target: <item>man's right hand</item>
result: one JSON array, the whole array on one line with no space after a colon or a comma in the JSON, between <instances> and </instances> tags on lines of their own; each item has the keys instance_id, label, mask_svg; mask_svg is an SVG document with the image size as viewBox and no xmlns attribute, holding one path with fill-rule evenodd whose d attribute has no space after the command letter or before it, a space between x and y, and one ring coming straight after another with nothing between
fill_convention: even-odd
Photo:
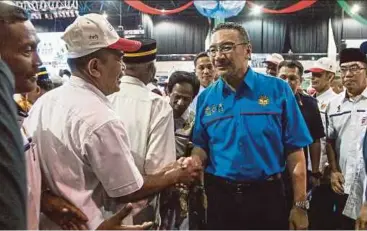
<instances>
[{"instance_id":1,"label":"man's right hand","mask_svg":"<svg viewBox=\"0 0 367 231\"><path fill-rule=\"evenodd\" d=\"M143 224L139 225L121 225L122 220L128 215L131 213L132 209L132 204L128 203L125 207L115 214L110 218L101 223L98 227L97 230L146 230L150 228L153 224L152 222L144 222Z\"/></svg>"},{"instance_id":2,"label":"man's right hand","mask_svg":"<svg viewBox=\"0 0 367 231\"><path fill-rule=\"evenodd\" d=\"M181 183L188 184L192 183L195 179L200 179L201 173L203 169L201 165L197 165L197 163L193 161L191 157L187 157L185 158L181 158L177 160L178 166L175 170L177 174L177 183Z\"/></svg>"},{"instance_id":3,"label":"man's right hand","mask_svg":"<svg viewBox=\"0 0 367 231\"><path fill-rule=\"evenodd\" d=\"M333 172L331 172L331 176L330 177L332 190L336 193L340 195L343 195L344 193L344 189L343 185L345 181L343 176L341 172L335 171Z\"/></svg>"}]
</instances>

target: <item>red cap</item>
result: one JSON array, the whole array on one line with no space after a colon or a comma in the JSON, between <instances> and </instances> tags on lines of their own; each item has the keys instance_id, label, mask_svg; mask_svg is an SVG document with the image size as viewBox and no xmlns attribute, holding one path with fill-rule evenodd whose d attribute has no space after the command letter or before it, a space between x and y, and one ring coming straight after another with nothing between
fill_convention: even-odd
<instances>
[{"instance_id":1,"label":"red cap","mask_svg":"<svg viewBox=\"0 0 367 231\"><path fill-rule=\"evenodd\" d=\"M119 38L118 41L108 46L108 48L124 51L128 52L132 52L136 51L140 49L142 45L142 43L138 41L121 38Z\"/></svg>"}]
</instances>

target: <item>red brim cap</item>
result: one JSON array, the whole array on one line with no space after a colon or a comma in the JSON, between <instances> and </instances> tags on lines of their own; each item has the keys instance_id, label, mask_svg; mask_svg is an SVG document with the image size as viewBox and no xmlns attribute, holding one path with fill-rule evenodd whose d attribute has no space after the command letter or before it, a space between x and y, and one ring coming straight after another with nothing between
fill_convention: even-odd
<instances>
[{"instance_id":1,"label":"red brim cap","mask_svg":"<svg viewBox=\"0 0 367 231\"><path fill-rule=\"evenodd\" d=\"M141 42L127 39L121 38L117 41L117 42L107 47L109 48L124 51L129 52L133 52L138 50L141 48L142 44Z\"/></svg>"},{"instance_id":2,"label":"red brim cap","mask_svg":"<svg viewBox=\"0 0 367 231\"><path fill-rule=\"evenodd\" d=\"M325 71L325 70L318 68L311 68L307 70L306 69L305 73L311 73L309 72L314 73L320 73L324 71Z\"/></svg>"}]
</instances>

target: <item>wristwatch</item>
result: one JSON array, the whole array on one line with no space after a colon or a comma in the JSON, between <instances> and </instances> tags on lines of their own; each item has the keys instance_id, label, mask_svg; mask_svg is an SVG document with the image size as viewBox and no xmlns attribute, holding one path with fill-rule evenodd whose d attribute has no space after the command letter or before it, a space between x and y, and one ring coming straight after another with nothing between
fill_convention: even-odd
<instances>
[{"instance_id":1,"label":"wristwatch","mask_svg":"<svg viewBox=\"0 0 367 231\"><path fill-rule=\"evenodd\" d=\"M310 174L312 175L310 176L317 178L315 179L320 179L322 177L322 173L320 172L314 172Z\"/></svg>"},{"instance_id":2,"label":"wristwatch","mask_svg":"<svg viewBox=\"0 0 367 231\"><path fill-rule=\"evenodd\" d=\"M307 200L303 201L296 201L294 204L295 207L305 210L308 210L310 206L309 203L309 201Z\"/></svg>"}]
</instances>

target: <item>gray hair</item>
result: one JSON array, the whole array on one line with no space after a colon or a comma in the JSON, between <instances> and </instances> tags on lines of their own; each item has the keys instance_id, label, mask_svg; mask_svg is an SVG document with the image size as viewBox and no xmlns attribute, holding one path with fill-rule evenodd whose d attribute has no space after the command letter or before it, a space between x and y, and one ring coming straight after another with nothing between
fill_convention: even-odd
<instances>
[{"instance_id":1,"label":"gray hair","mask_svg":"<svg viewBox=\"0 0 367 231\"><path fill-rule=\"evenodd\" d=\"M248 34L248 33L244 27L239 24L231 22L224 22L226 23L221 23L216 26L215 27L212 31L212 35L213 34L218 31L227 29L231 30L235 30L239 32L240 36L244 43L245 42L250 42L250 38Z\"/></svg>"}]
</instances>

